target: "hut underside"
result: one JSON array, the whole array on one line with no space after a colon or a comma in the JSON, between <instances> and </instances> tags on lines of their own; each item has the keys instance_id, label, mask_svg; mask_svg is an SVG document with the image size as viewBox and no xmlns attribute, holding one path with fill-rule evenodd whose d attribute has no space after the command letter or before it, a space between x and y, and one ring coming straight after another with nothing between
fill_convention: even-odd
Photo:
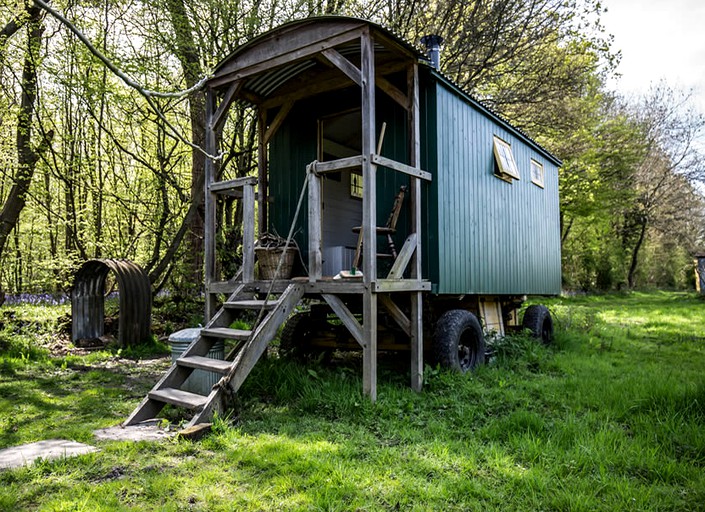
<instances>
[{"instance_id":1,"label":"hut underside","mask_svg":"<svg viewBox=\"0 0 705 512\"><path fill-rule=\"evenodd\" d=\"M206 321L215 315L217 294L230 294L243 285L256 294L281 293L293 282L302 287L304 296L322 299L339 318L363 350L363 390L374 400L376 396L378 333L378 309L380 305L408 336L411 356L411 386L418 391L422 386L423 354L422 300L432 285L422 278L421 253L421 181L431 179L431 175L420 169L419 82L418 53L366 22L354 20L337 20L327 23L294 23L255 39L234 53L219 66L207 85L206 149L211 156L218 153L223 125L234 102L245 101L257 110L259 130L258 176L224 181L215 180L220 174L217 160L206 159L205 236ZM308 272L307 277L273 283L255 280L255 232L258 226L261 236L269 224L269 196L268 149L274 135L298 102L352 86L360 87L360 137L358 154L311 162L306 168L290 170L305 175L307 186L307 238ZM322 180L326 175L353 170L362 175L361 227L363 279L331 279L323 273L323 226L326 212L321 210ZM383 225L388 212L378 216L376 194L376 172L379 166L408 176L409 231L389 272L379 277L377 255L377 227ZM217 275L216 252L216 204L218 193L241 197L243 210L243 267L239 277L224 281ZM376 130L376 92L382 92L406 111L408 159L403 163L381 156L378 147L380 135ZM347 306L352 302L361 302L360 314Z\"/></svg>"}]
</instances>

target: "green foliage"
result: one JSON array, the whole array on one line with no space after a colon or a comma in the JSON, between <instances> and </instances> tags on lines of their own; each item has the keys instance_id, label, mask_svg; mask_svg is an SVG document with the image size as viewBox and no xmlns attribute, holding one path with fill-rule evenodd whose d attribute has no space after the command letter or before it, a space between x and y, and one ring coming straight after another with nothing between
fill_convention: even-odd
<instances>
[{"instance_id":1,"label":"green foliage","mask_svg":"<svg viewBox=\"0 0 705 512\"><path fill-rule=\"evenodd\" d=\"M302 365L274 357L259 362L238 395L238 409L215 419L212 433L199 442L179 440L157 443L99 442L100 452L0 473L0 503L5 508L71 509L114 510L135 508L237 510L387 510L698 510L705 499L702 465L705 461L705 382L702 375L705 353L705 312L702 299L692 294L660 292L581 296L548 300L555 317L556 342L548 348L521 334L494 343L494 361L474 373L464 375L427 368L425 390L418 394L407 388L408 364L397 365L398 357L380 358L379 399L374 405L361 394L360 359L354 356L336 358L331 366L315 361ZM68 357L49 365L44 360L0 368L0 448L57 436L92 443L92 429L120 423L164 369L93 354L89 357Z\"/></svg>"}]
</instances>

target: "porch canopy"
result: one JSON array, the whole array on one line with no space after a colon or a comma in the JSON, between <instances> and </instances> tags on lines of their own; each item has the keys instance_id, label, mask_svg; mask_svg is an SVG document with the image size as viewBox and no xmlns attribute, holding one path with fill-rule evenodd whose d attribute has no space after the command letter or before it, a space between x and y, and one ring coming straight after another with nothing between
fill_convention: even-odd
<instances>
[{"instance_id":1,"label":"porch canopy","mask_svg":"<svg viewBox=\"0 0 705 512\"><path fill-rule=\"evenodd\" d=\"M217 66L206 87L226 91L215 120L216 124L233 99L243 99L264 109L279 106L324 92L348 87L353 82L361 85L361 37L366 34L373 35L375 60L374 67L378 87L392 95L396 100L408 103L407 94L384 79L386 75L405 70L411 61L427 58L412 46L401 40L382 27L369 21L354 18L330 16L304 19L288 23L254 38L234 51Z\"/></svg>"}]
</instances>

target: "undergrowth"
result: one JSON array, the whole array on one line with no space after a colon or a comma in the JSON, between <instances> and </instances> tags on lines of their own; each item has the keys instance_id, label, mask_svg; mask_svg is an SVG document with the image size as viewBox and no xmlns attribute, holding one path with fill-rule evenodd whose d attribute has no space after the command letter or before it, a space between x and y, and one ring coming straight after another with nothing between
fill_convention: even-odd
<instances>
[{"instance_id":1,"label":"undergrowth","mask_svg":"<svg viewBox=\"0 0 705 512\"><path fill-rule=\"evenodd\" d=\"M330 362L316 357L304 364L278 358L275 351L259 363L238 394L238 406L225 417L216 417L211 434L198 443L179 440L157 443L102 442L98 453L0 473L0 509L89 510L605 510L700 510L705 502L705 308L705 304L693 295L657 292L547 300L556 323L556 342L547 348L522 334L494 341L490 363L465 376L426 366L423 393L410 391L407 355L381 356L377 403L370 402L361 391L361 358L357 355L338 355ZM51 358L0 371L0 447L59 435L91 443L91 429L120 422L151 387L158 372L140 377L136 367L103 367L110 358L94 356L53 363Z\"/></svg>"}]
</instances>

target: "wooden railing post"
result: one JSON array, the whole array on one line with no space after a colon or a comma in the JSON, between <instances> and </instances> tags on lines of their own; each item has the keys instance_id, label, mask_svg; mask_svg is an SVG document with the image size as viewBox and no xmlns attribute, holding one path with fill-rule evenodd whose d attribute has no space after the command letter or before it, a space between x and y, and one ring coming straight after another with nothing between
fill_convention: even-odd
<instances>
[{"instance_id":1,"label":"wooden railing post","mask_svg":"<svg viewBox=\"0 0 705 512\"><path fill-rule=\"evenodd\" d=\"M322 275L322 226L321 197L321 177L315 173L315 162L307 166L308 192L308 208L309 262L309 281L314 282L321 279Z\"/></svg>"},{"instance_id":2,"label":"wooden railing post","mask_svg":"<svg viewBox=\"0 0 705 512\"><path fill-rule=\"evenodd\" d=\"M243 275L242 279L244 283L249 283L254 281L254 272L255 256L254 252L255 226L255 201L254 182L243 185Z\"/></svg>"}]
</instances>

